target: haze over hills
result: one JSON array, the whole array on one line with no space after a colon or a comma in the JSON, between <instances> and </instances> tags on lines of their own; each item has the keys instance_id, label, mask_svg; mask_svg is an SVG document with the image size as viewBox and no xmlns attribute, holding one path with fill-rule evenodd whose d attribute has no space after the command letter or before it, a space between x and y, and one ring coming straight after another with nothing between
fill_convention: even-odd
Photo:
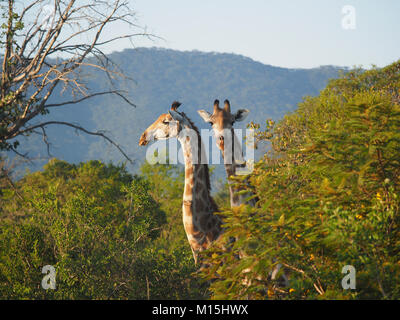
<instances>
[{"instance_id":1,"label":"haze over hills","mask_svg":"<svg viewBox=\"0 0 400 320\"><path fill-rule=\"evenodd\" d=\"M234 126L238 128L244 128L251 120L263 124L267 118L279 119L286 113L295 109L305 95L316 95L327 83L328 79L337 77L339 71L344 68L332 66L324 66L312 69L289 69L262 64L240 55L221 53L205 53L197 51L184 52L157 48L138 48L115 52L110 55L111 60L118 64L127 76L132 77L134 81L125 80L114 83L116 87L126 90L130 99L137 105L135 109L117 96L103 96L90 99L75 105L52 109L46 120L59 120L77 123L92 131L105 130L107 134L120 144L129 156L136 160L135 165L129 169L134 170L144 161L146 149L137 145L142 131L161 114L167 112L172 101L177 100L183 103L181 108L195 123L200 128L210 128L197 114L197 109L205 109L211 112L214 99L229 99L233 112L240 108L247 108L251 111L245 122ZM126 161L117 149L98 137L87 136L81 133L77 137L75 130L65 127L47 127L52 156L74 163L91 159L98 159L117 163ZM25 139L21 139L20 152L28 152L31 157L48 157L46 147L41 137L33 135ZM100 73L92 72L86 83L93 92L107 90L109 83ZM69 100L65 93L53 97L53 102ZM45 161L35 161L35 165L30 165L30 170L39 170ZM216 176L221 176L222 168L218 168Z\"/></svg>"}]
</instances>

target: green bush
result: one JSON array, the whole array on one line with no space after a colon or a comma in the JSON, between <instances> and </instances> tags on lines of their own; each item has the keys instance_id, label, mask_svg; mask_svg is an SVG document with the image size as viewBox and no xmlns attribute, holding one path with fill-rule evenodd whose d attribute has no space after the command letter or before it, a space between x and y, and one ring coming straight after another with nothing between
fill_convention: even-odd
<instances>
[{"instance_id":1,"label":"green bush","mask_svg":"<svg viewBox=\"0 0 400 320\"><path fill-rule=\"evenodd\" d=\"M400 232L399 228L400 150L400 61L385 68L363 72L356 70L332 81L317 97L305 99L295 112L286 116L276 125L271 121L267 121L267 128L257 133L259 139L265 139L271 142L271 149L257 165L250 180L260 199L257 208L243 207L225 212L227 231L224 237L235 236L237 239L229 253L215 248L206 255L211 266L202 273L207 279L216 278L211 287L213 298L240 299L244 298L261 299L267 298L294 299L400 299ZM283 287L268 278L269 273L278 262L284 266L290 277L289 287ZM353 265L356 270L356 290L344 290L341 285L342 269L346 265ZM243 253L246 257L242 259L234 258ZM250 272L244 273L245 268L250 268Z\"/></svg>"},{"instance_id":2,"label":"green bush","mask_svg":"<svg viewBox=\"0 0 400 320\"><path fill-rule=\"evenodd\" d=\"M206 291L191 274L195 270L190 252L179 238L169 251L167 246L162 244L162 235L167 224L167 214L161 209L162 205L153 198L150 191L150 182L140 176L133 177L126 172L124 168L93 161L76 165L53 159L42 171L29 174L15 184L17 189L3 189L0 237L0 296L4 299L164 299L203 298ZM44 265L53 265L56 270L56 290L44 290L41 286L43 275L41 271Z\"/></svg>"}]
</instances>

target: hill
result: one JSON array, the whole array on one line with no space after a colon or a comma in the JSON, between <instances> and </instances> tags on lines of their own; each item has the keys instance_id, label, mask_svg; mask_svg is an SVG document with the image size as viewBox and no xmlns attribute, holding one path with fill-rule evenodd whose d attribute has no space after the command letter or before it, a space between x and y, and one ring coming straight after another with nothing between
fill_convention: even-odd
<instances>
[{"instance_id":1,"label":"hill","mask_svg":"<svg viewBox=\"0 0 400 320\"><path fill-rule=\"evenodd\" d=\"M317 95L327 83L328 79L337 77L340 67L324 66L313 69L290 69L266 65L241 55L221 53L206 53L197 51L185 52L156 48L138 48L115 52L110 55L111 60L118 64L127 76L132 77L135 81L123 80L115 83L115 87L124 89L137 107L133 108L124 101L114 96L103 96L87 100L79 104L52 110L46 119L70 121L81 125L90 130L104 130L123 147L123 148L137 162L130 170L135 170L139 164L143 162L146 149L138 147L139 136L148 125L161 113L166 112L174 99L183 102L182 108L201 129L208 127L197 114L196 110L203 108L211 110L214 99L230 99L233 110L245 107L251 111L246 123L250 121L264 122L266 118L280 119L287 111L293 111L304 95ZM107 162L112 161L116 163L124 161L123 156L114 148L100 138L82 135L77 136L73 129L63 127L49 127L48 132L52 156L75 163L92 159L97 159ZM20 152L29 152L29 156L44 159L29 165L31 170L40 169L47 157L47 151L41 137L33 135L21 141ZM108 81L99 74L93 73L88 76L87 86L95 92L108 87ZM60 93L53 97L53 102L69 99L65 93ZM222 175L222 168L218 168L217 176Z\"/></svg>"}]
</instances>

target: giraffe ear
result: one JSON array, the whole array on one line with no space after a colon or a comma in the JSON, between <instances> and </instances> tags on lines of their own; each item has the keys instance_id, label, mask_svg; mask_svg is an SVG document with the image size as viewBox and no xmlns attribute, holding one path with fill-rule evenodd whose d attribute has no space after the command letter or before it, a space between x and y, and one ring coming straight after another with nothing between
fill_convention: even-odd
<instances>
[{"instance_id":1,"label":"giraffe ear","mask_svg":"<svg viewBox=\"0 0 400 320\"><path fill-rule=\"evenodd\" d=\"M184 121L183 117L176 111L174 110L170 110L169 113L174 120L183 123Z\"/></svg>"},{"instance_id":2,"label":"giraffe ear","mask_svg":"<svg viewBox=\"0 0 400 320\"><path fill-rule=\"evenodd\" d=\"M198 110L198 112L201 117L205 122L212 123L211 118L211 114L208 112L204 110Z\"/></svg>"},{"instance_id":3,"label":"giraffe ear","mask_svg":"<svg viewBox=\"0 0 400 320\"><path fill-rule=\"evenodd\" d=\"M247 109L239 109L234 115L234 121L241 121L245 120L245 119L250 111Z\"/></svg>"}]
</instances>

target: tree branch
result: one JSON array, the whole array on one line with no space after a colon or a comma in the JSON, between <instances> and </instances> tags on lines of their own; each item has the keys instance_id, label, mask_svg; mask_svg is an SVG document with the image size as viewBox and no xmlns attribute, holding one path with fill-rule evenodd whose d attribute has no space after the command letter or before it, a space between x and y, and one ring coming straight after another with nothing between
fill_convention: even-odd
<instances>
[{"instance_id":1,"label":"tree branch","mask_svg":"<svg viewBox=\"0 0 400 320\"><path fill-rule=\"evenodd\" d=\"M97 96L109 94L113 94L117 95L130 105L134 107L136 107L136 105L126 98L126 97L121 94L122 91L117 90L114 90L110 91L101 92L90 94L80 99L76 100L67 101L60 103L51 104L45 105L45 108L56 107L57 107L69 104L74 104L79 103L90 98Z\"/></svg>"},{"instance_id":2,"label":"tree branch","mask_svg":"<svg viewBox=\"0 0 400 320\"><path fill-rule=\"evenodd\" d=\"M31 132L36 129L38 128L42 128L42 130L45 126L52 125L62 125L71 127L90 135L100 136L101 137L106 140L117 148L123 155L131 164L134 164L134 160L131 159L123 150L119 145L110 138L101 132L97 131L98 132L93 132L86 129L78 125L67 122L61 121L49 121L35 125L32 126L20 131L20 134L25 134Z\"/></svg>"},{"instance_id":3,"label":"tree branch","mask_svg":"<svg viewBox=\"0 0 400 320\"><path fill-rule=\"evenodd\" d=\"M129 0L88 0L83 3L75 0L52 0L50 11L51 17L45 16L43 5L50 5L43 0L34 0L24 7L18 6L18 11L14 6L15 0L10 0L8 4L7 27L5 46L5 53L3 57L0 110L0 124L2 129L0 139L2 147L16 152L8 141L38 126L29 126L29 122L39 115L47 112L49 108L80 103L90 98L107 94L114 94L118 96L131 106L136 107L123 90L118 90L114 84L115 78L131 79L103 52L102 47L115 41L126 39L132 40L136 36L155 37L142 30L130 30L130 28L139 28L135 22L135 15L129 6ZM81 75L87 75L88 71L84 68L84 73L77 72L85 67L93 68L105 73L110 85L110 89L92 93L86 86ZM63 85L62 91L67 89L71 90L72 98L60 103L47 103L59 85ZM127 27L125 33L103 39L106 26L114 23L124 23ZM54 121L44 124L63 124ZM118 147L115 143L103 136L108 141ZM86 129L78 129L89 134ZM83 36L91 38L88 42ZM48 139L45 134L45 144ZM96 135L102 135L99 131Z\"/></svg>"}]
</instances>

